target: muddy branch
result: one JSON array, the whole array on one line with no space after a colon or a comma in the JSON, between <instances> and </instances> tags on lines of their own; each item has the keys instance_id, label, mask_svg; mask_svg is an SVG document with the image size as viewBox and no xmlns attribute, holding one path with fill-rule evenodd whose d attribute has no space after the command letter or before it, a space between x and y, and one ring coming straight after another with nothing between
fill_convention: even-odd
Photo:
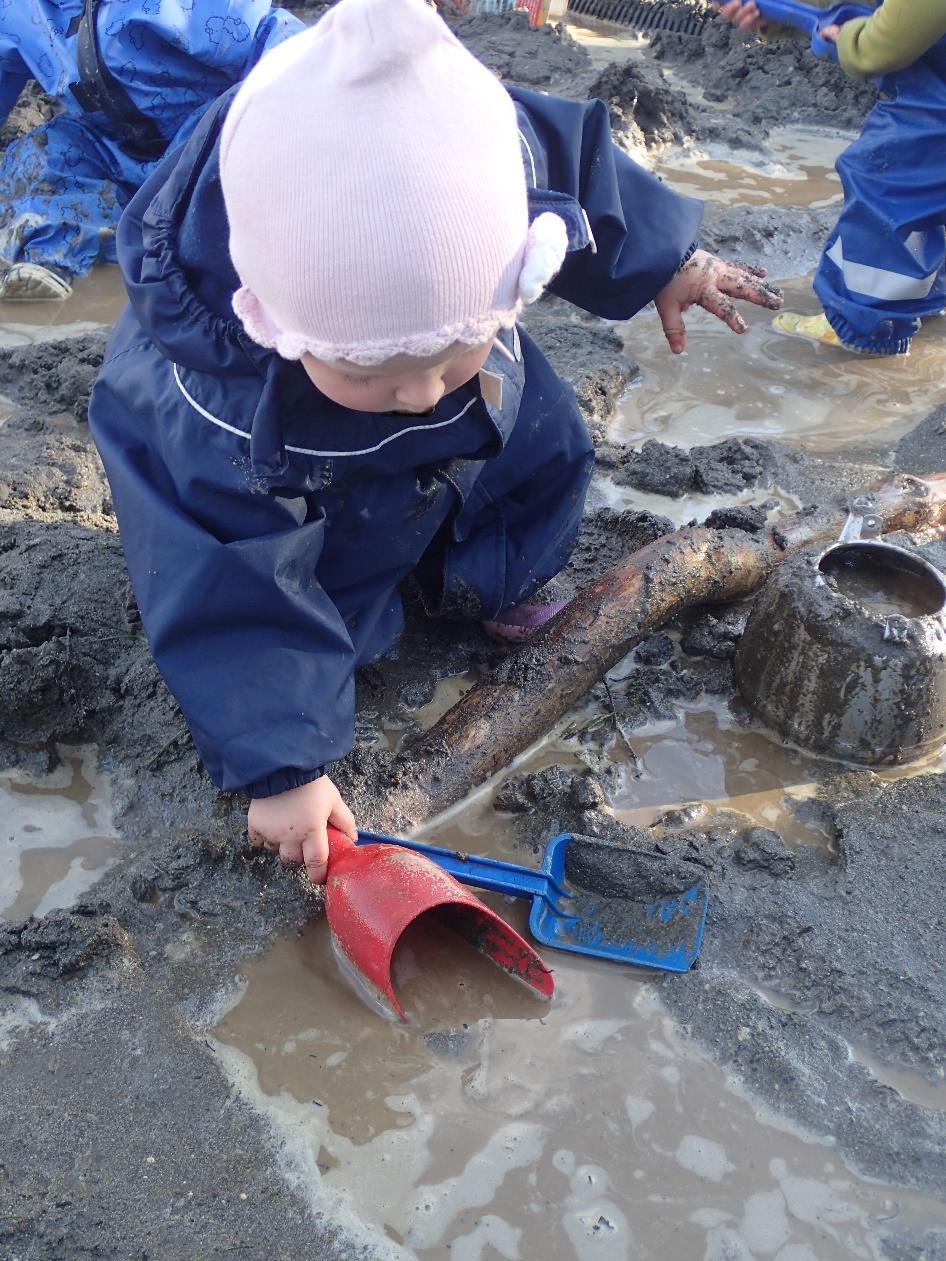
<instances>
[{"instance_id":1,"label":"muddy branch","mask_svg":"<svg viewBox=\"0 0 946 1261\"><path fill-rule=\"evenodd\" d=\"M376 827L395 830L431 817L450 806L549 731L635 644L684 611L697 605L735 600L750 595L782 560L806 547L835 541L847 517L846 502L825 507L806 509L753 535L740 530L690 527L662 537L631 556L581 593L527 646L506 658L490 677L476 685L436 725L403 750L397 788L371 821ZM886 531L946 533L946 473L921 479L900 475L869 492Z\"/></svg>"}]
</instances>

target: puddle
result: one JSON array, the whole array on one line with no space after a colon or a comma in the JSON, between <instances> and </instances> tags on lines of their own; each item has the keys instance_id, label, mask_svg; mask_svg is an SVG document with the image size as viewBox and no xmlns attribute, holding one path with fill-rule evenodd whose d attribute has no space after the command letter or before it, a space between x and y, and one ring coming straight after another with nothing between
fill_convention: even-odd
<instances>
[{"instance_id":1,"label":"puddle","mask_svg":"<svg viewBox=\"0 0 946 1261\"><path fill-rule=\"evenodd\" d=\"M874 444L882 448L897 440L942 401L942 382L946 372L946 327L942 319L927 319L909 355L878 359L862 358L779 335L771 327L771 313L743 304L741 309L750 329L737 337L711 315L691 309L687 314L688 351L678 357L669 354L655 311L647 308L627 326L627 352L643 369L619 405L611 440L637 447L648 437L682 447L709 444L731 437L778 439L816 453ZM811 313L818 309L808 277L785 282L786 308Z\"/></svg>"},{"instance_id":2,"label":"puddle","mask_svg":"<svg viewBox=\"0 0 946 1261\"><path fill-rule=\"evenodd\" d=\"M593 68L599 73L610 65L644 57L649 46L649 40L646 36L618 31L609 24L596 25L595 20L582 15L581 24L571 21L567 23L569 35L585 48Z\"/></svg>"},{"instance_id":3,"label":"puddle","mask_svg":"<svg viewBox=\"0 0 946 1261\"><path fill-rule=\"evenodd\" d=\"M776 504L767 519L773 520L780 516L795 513L802 507L802 500L778 488L754 488L739 493L711 494L689 494L674 498L619 485L600 475L593 481L589 502L591 507L605 506L617 510L645 511L668 518L677 529L695 520L702 523L715 509L734 506L759 506L774 500Z\"/></svg>"},{"instance_id":4,"label":"puddle","mask_svg":"<svg viewBox=\"0 0 946 1261\"><path fill-rule=\"evenodd\" d=\"M476 955L459 951L402 959L399 982L414 1022L402 1028L375 1019L338 985L324 924L319 923L246 967L233 1007L218 1021L212 1046L235 1089L270 1120L283 1170L315 1207L409 1250L409 1255L460 1258L651 1259L782 1255L800 1261L878 1256L877 1235L894 1224L919 1228L941 1219L941 1205L923 1196L897 1193L853 1175L835 1155L829 1140L793 1131L737 1092L725 1074L681 1040L649 983L625 968L555 957L558 994L551 1008L530 999Z\"/></svg>"},{"instance_id":5,"label":"puddle","mask_svg":"<svg viewBox=\"0 0 946 1261\"><path fill-rule=\"evenodd\" d=\"M879 1083L893 1090L905 1101L927 1109L946 1111L946 1083L932 1083L920 1075L904 1069L894 1068L881 1062L860 1047L851 1047L850 1052L852 1058L865 1067Z\"/></svg>"},{"instance_id":6,"label":"puddle","mask_svg":"<svg viewBox=\"0 0 946 1261\"><path fill-rule=\"evenodd\" d=\"M617 742L612 755L622 769L618 787L610 803L617 818L634 826L650 826L664 811L697 802L707 807L709 817L721 810L741 817L749 824L776 829L787 843L808 843L827 839L822 828L797 820L790 806L814 795L816 787L804 755L765 731L736 723L725 701L707 698L698 703L683 707L677 720L639 728Z\"/></svg>"},{"instance_id":7,"label":"puddle","mask_svg":"<svg viewBox=\"0 0 946 1261\"><path fill-rule=\"evenodd\" d=\"M728 206L735 204L822 207L842 199L840 181L833 168L836 160L854 136L814 128L786 127L773 129L766 141L764 154L745 152L735 153L721 145L693 146L663 152L655 162L654 170L678 192Z\"/></svg>"},{"instance_id":8,"label":"puddle","mask_svg":"<svg viewBox=\"0 0 946 1261\"><path fill-rule=\"evenodd\" d=\"M118 267L105 265L96 268L90 275L76 279L71 297L62 302L22 303L0 303L0 347L18 346L86 333L114 323L126 304L126 295Z\"/></svg>"},{"instance_id":9,"label":"puddle","mask_svg":"<svg viewBox=\"0 0 946 1261\"><path fill-rule=\"evenodd\" d=\"M0 808L3 845L0 851L0 918L14 922L73 904L96 883L116 860L120 843L112 830L109 785L96 769L93 749L62 751L63 762L52 775L42 779L28 778L16 772L0 773Z\"/></svg>"},{"instance_id":10,"label":"puddle","mask_svg":"<svg viewBox=\"0 0 946 1261\"><path fill-rule=\"evenodd\" d=\"M320 919L246 966L209 1041L234 1088L270 1122L281 1170L319 1212L330 1212L358 1241L387 1241L392 1255L480 1260L550 1257L558 1261L667 1261L667 1257L740 1258L777 1256L792 1261L880 1257L880 1237L893 1227L922 1230L943 1220L939 1202L859 1177L838 1158L830 1138L805 1133L768 1110L678 1032L645 972L545 951L555 971L556 995L550 1005L532 996L441 926L420 924L395 955L394 986L410 1018L407 1026L379 1020L345 987L334 962L327 925ZM795 819L791 805L814 795L813 761L763 730L740 727L723 701L709 697L681 708L676 720L628 733L633 756L616 741L612 756L624 766L612 804L616 817L644 826L669 807L697 800L716 810L779 830L789 843L831 844L818 825ZM429 842L524 862L486 788L420 830ZM942 1108L945 1089L852 1053L879 1081L921 1106ZM583 747L559 730L518 760L518 772L580 764ZM529 904L486 894L483 899L524 932ZM441 682L433 709L467 688L466 675ZM600 712L589 706L563 722L565 731Z\"/></svg>"}]
</instances>

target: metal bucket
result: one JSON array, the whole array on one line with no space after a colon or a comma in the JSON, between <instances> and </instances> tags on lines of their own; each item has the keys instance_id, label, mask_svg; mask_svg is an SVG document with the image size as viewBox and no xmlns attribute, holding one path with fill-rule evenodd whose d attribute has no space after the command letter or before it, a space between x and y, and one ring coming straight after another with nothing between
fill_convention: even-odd
<instances>
[{"instance_id":1,"label":"metal bucket","mask_svg":"<svg viewBox=\"0 0 946 1261\"><path fill-rule=\"evenodd\" d=\"M823 551L802 553L778 566L757 598L735 657L736 679L744 699L767 724L806 749L868 766L912 761L946 740L946 579L933 565L911 550L860 534L864 523L876 535L881 525L874 516L851 517L840 541Z\"/></svg>"}]
</instances>

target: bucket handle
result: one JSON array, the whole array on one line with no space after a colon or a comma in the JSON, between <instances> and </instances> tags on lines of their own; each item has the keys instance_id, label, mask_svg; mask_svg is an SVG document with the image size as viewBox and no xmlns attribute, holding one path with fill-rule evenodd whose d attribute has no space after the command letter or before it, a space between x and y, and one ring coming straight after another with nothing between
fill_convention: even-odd
<instances>
[{"instance_id":1,"label":"bucket handle","mask_svg":"<svg viewBox=\"0 0 946 1261\"><path fill-rule=\"evenodd\" d=\"M860 495L853 499L844 525L838 539L838 543L845 543L879 538L882 532L883 524L882 517L876 512L873 497L868 495Z\"/></svg>"}]
</instances>

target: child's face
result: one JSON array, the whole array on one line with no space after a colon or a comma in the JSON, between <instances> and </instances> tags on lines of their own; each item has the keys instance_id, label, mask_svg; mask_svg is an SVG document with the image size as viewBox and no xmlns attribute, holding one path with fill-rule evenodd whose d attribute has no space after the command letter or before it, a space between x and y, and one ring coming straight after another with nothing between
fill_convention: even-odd
<instances>
[{"instance_id":1,"label":"child's face","mask_svg":"<svg viewBox=\"0 0 946 1261\"><path fill-rule=\"evenodd\" d=\"M361 367L340 361L328 363L305 354L301 361L307 375L320 392L333 401L354 411L420 414L428 412L445 396L470 381L482 368L490 352L492 342L475 347L457 345L435 357L424 359L401 356L372 367Z\"/></svg>"}]
</instances>

